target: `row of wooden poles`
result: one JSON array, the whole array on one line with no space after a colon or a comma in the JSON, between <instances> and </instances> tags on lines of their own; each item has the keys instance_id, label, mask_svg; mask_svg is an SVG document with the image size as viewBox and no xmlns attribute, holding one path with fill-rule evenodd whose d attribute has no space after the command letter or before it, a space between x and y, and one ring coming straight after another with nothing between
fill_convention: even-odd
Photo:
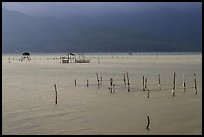
<instances>
[{"instance_id":1,"label":"row of wooden poles","mask_svg":"<svg viewBox=\"0 0 204 137\"><path fill-rule=\"evenodd\" d=\"M147 89L147 78L146 79L143 75L143 91L146 91L147 90L147 98L149 98L149 89ZM176 73L174 72L173 79L173 83L172 94L173 98L175 96L176 78ZM113 84L113 79L111 76L110 81L110 93L115 93L115 84ZM127 81L128 93L130 90L130 84L128 72L126 73ZM55 90L55 95L56 93L55 100L55 104L57 104L58 103L57 90L56 84L54 84ZM102 83L102 78L101 76L99 81L98 73L96 73L97 80L98 86L99 87ZM197 94L197 89L196 76L194 73L194 83L195 81L194 86L196 92L194 93ZM148 115L147 118L147 124L146 129L149 130L150 121L150 117ZM183 87L185 93L186 90L186 85L185 80L183 75ZM159 73L159 80L158 82L159 86L159 90L161 90L161 86L160 75ZM126 86L126 83L125 72L123 76L124 85ZM87 82L86 86L88 87L89 86L88 79ZM75 81L75 87L77 83L76 82L76 78Z\"/></svg>"},{"instance_id":2,"label":"row of wooden poles","mask_svg":"<svg viewBox=\"0 0 204 137\"><path fill-rule=\"evenodd\" d=\"M130 84L128 72L127 72L125 76L125 71L123 74L123 80L125 88L127 85L127 90L129 93L130 89ZM172 92L172 96L175 96L176 82L176 74L174 71L173 78L173 83ZM110 88L110 93L115 93L115 86L117 86L113 83L113 79L114 78L110 77L110 85L109 90ZM142 90L145 91L149 91L149 89L147 89L147 77L146 79L143 75ZM98 73L96 73L96 76L98 88L100 87L101 84L102 86L102 82L103 78L101 76L99 80L99 78ZM194 82L195 94L197 94L197 89L196 76L194 73ZM183 89L185 93L186 89L185 75L183 75ZM160 73L158 76L158 82L159 90L161 90L161 86ZM87 78L86 83L87 88L89 86L89 82ZM77 81L76 79L74 80L75 86L77 85ZM127 82L126 80L127 77Z\"/></svg>"},{"instance_id":3,"label":"row of wooden poles","mask_svg":"<svg viewBox=\"0 0 204 137\"><path fill-rule=\"evenodd\" d=\"M127 71L126 76L124 72L123 74L123 80L125 88L127 85L127 91L130 92L130 84L128 72ZM143 75L142 89L143 91L147 91L148 95L147 97L149 98L149 91L150 91L147 87L147 77L146 79ZM174 71L173 78L173 83L172 92L172 96L175 96L176 82L176 74ZM115 93L115 86L117 86L113 83L113 79L111 76L110 81L110 88L109 86L110 93ZM101 76L99 80L98 72L97 74L96 72L96 76L98 88L99 88L101 84L102 86L102 82L103 80ZM194 84L195 94L197 94L198 90L197 92L197 87L196 76L194 72ZM185 93L186 90L186 85L184 75L183 76L183 89ZM56 84L54 84L55 92L56 93L55 104L57 104L57 89ZM158 82L159 90L161 90L161 85L160 74L158 75L159 77ZM89 82L87 78L86 85L88 88L89 86ZM76 79L74 80L75 86L77 85L77 81ZM127 77L127 81L126 83L126 79Z\"/></svg>"}]
</instances>

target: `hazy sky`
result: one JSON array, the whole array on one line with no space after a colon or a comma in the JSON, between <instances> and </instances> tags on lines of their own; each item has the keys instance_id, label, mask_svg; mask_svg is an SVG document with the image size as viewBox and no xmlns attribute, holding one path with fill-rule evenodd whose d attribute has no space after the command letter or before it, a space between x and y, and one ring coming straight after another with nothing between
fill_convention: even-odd
<instances>
[{"instance_id":1,"label":"hazy sky","mask_svg":"<svg viewBox=\"0 0 204 137\"><path fill-rule=\"evenodd\" d=\"M197 10L202 11L202 2L3 2L2 7L11 10L19 11L22 12L26 14L38 16L62 16L66 14L88 14L93 15L110 11L111 12L123 11L125 12L129 11L132 12L132 11L136 12L154 10L158 10L166 8L172 8L177 10L184 11Z\"/></svg>"}]
</instances>

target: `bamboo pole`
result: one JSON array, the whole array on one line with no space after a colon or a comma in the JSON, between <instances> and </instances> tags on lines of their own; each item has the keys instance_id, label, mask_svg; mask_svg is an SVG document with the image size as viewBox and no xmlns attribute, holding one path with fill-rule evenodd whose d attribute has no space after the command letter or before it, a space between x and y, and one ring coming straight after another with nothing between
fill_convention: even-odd
<instances>
[{"instance_id":1,"label":"bamboo pole","mask_svg":"<svg viewBox=\"0 0 204 137\"><path fill-rule=\"evenodd\" d=\"M175 90L176 78L176 73L174 71L174 75L173 86L174 91Z\"/></svg>"},{"instance_id":2,"label":"bamboo pole","mask_svg":"<svg viewBox=\"0 0 204 137\"><path fill-rule=\"evenodd\" d=\"M123 74L123 78L124 84L126 87L126 83L125 72Z\"/></svg>"},{"instance_id":3,"label":"bamboo pole","mask_svg":"<svg viewBox=\"0 0 204 137\"><path fill-rule=\"evenodd\" d=\"M145 91L147 88L147 78L145 78Z\"/></svg>"},{"instance_id":4,"label":"bamboo pole","mask_svg":"<svg viewBox=\"0 0 204 137\"><path fill-rule=\"evenodd\" d=\"M196 76L194 72L194 76L195 86L195 94L197 94L197 89Z\"/></svg>"},{"instance_id":5,"label":"bamboo pole","mask_svg":"<svg viewBox=\"0 0 204 137\"><path fill-rule=\"evenodd\" d=\"M143 78L143 91L145 91L144 84L144 75Z\"/></svg>"},{"instance_id":6,"label":"bamboo pole","mask_svg":"<svg viewBox=\"0 0 204 137\"><path fill-rule=\"evenodd\" d=\"M68 64L69 62L69 53L68 55Z\"/></svg>"},{"instance_id":7,"label":"bamboo pole","mask_svg":"<svg viewBox=\"0 0 204 137\"><path fill-rule=\"evenodd\" d=\"M76 85L76 78L75 80L75 87Z\"/></svg>"},{"instance_id":8,"label":"bamboo pole","mask_svg":"<svg viewBox=\"0 0 204 137\"><path fill-rule=\"evenodd\" d=\"M55 100L55 104L57 104L57 89L56 84L54 84L56 96Z\"/></svg>"},{"instance_id":9,"label":"bamboo pole","mask_svg":"<svg viewBox=\"0 0 204 137\"><path fill-rule=\"evenodd\" d=\"M161 84L160 77L160 73L159 76L159 82L158 87L159 85L159 90L161 90Z\"/></svg>"},{"instance_id":10,"label":"bamboo pole","mask_svg":"<svg viewBox=\"0 0 204 137\"><path fill-rule=\"evenodd\" d=\"M113 91L115 94L115 84L113 84Z\"/></svg>"},{"instance_id":11,"label":"bamboo pole","mask_svg":"<svg viewBox=\"0 0 204 137\"><path fill-rule=\"evenodd\" d=\"M150 120L149 116L147 116L147 124L146 129L149 130Z\"/></svg>"},{"instance_id":12,"label":"bamboo pole","mask_svg":"<svg viewBox=\"0 0 204 137\"><path fill-rule=\"evenodd\" d=\"M98 86L99 88L99 82L98 73L96 73L97 80Z\"/></svg>"},{"instance_id":13,"label":"bamboo pole","mask_svg":"<svg viewBox=\"0 0 204 137\"><path fill-rule=\"evenodd\" d=\"M111 85L110 90L111 92L109 93L112 93L113 83L113 78L110 78L110 87Z\"/></svg>"},{"instance_id":14,"label":"bamboo pole","mask_svg":"<svg viewBox=\"0 0 204 137\"><path fill-rule=\"evenodd\" d=\"M147 98L149 98L149 89L147 92Z\"/></svg>"},{"instance_id":15,"label":"bamboo pole","mask_svg":"<svg viewBox=\"0 0 204 137\"><path fill-rule=\"evenodd\" d=\"M128 93L130 91L130 87L129 78L128 71L127 73L127 80L128 84L127 82L128 86Z\"/></svg>"},{"instance_id":16,"label":"bamboo pole","mask_svg":"<svg viewBox=\"0 0 204 137\"><path fill-rule=\"evenodd\" d=\"M172 93L173 98L175 95L175 79L176 73L174 72L173 84Z\"/></svg>"},{"instance_id":17,"label":"bamboo pole","mask_svg":"<svg viewBox=\"0 0 204 137\"><path fill-rule=\"evenodd\" d=\"M87 88L89 86L88 82L88 78L87 81Z\"/></svg>"}]
</instances>

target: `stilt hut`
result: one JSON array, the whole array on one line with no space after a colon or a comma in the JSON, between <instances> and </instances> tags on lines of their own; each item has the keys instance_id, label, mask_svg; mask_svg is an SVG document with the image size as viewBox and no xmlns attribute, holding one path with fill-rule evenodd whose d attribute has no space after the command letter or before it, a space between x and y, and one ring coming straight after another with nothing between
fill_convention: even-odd
<instances>
[{"instance_id":1,"label":"stilt hut","mask_svg":"<svg viewBox=\"0 0 204 137\"><path fill-rule=\"evenodd\" d=\"M26 59L30 61L31 60L30 53L31 52L23 52L22 55L21 60L22 62L25 58Z\"/></svg>"},{"instance_id":2,"label":"stilt hut","mask_svg":"<svg viewBox=\"0 0 204 137\"><path fill-rule=\"evenodd\" d=\"M61 57L62 63L75 63L76 57L75 59L75 54L71 53L69 53L65 56Z\"/></svg>"}]
</instances>

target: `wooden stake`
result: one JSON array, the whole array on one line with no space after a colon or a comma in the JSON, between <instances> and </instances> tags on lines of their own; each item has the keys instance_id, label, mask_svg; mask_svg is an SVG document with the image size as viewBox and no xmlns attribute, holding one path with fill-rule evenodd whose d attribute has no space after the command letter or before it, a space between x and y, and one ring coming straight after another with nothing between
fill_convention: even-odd
<instances>
[{"instance_id":1,"label":"wooden stake","mask_svg":"<svg viewBox=\"0 0 204 137\"><path fill-rule=\"evenodd\" d=\"M68 55L68 64L69 62L69 53Z\"/></svg>"},{"instance_id":2,"label":"wooden stake","mask_svg":"<svg viewBox=\"0 0 204 137\"><path fill-rule=\"evenodd\" d=\"M176 73L174 72L173 87L172 90L172 95L174 98L175 94L175 79Z\"/></svg>"},{"instance_id":3,"label":"wooden stake","mask_svg":"<svg viewBox=\"0 0 204 137\"><path fill-rule=\"evenodd\" d=\"M55 100L55 104L57 104L57 89L56 84L54 84L56 96Z\"/></svg>"},{"instance_id":4,"label":"wooden stake","mask_svg":"<svg viewBox=\"0 0 204 137\"><path fill-rule=\"evenodd\" d=\"M195 94L197 94L197 89L196 76L194 72L194 76L195 86Z\"/></svg>"},{"instance_id":5,"label":"wooden stake","mask_svg":"<svg viewBox=\"0 0 204 137\"><path fill-rule=\"evenodd\" d=\"M147 92L147 98L149 98L149 89Z\"/></svg>"},{"instance_id":6,"label":"wooden stake","mask_svg":"<svg viewBox=\"0 0 204 137\"><path fill-rule=\"evenodd\" d=\"M128 88L128 93L130 90L130 86L128 73L127 71L127 76Z\"/></svg>"},{"instance_id":7,"label":"wooden stake","mask_svg":"<svg viewBox=\"0 0 204 137\"><path fill-rule=\"evenodd\" d=\"M149 116L147 116L147 124L146 129L149 130L150 120Z\"/></svg>"},{"instance_id":8,"label":"wooden stake","mask_svg":"<svg viewBox=\"0 0 204 137\"><path fill-rule=\"evenodd\" d=\"M174 75L173 86L174 91L175 89L176 78L174 77L176 77L176 73L174 71Z\"/></svg>"},{"instance_id":9,"label":"wooden stake","mask_svg":"<svg viewBox=\"0 0 204 137\"><path fill-rule=\"evenodd\" d=\"M110 78L110 85L111 87L110 88L112 94L113 83L113 80L114 79Z\"/></svg>"},{"instance_id":10,"label":"wooden stake","mask_svg":"<svg viewBox=\"0 0 204 137\"><path fill-rule=\"evenodd\" d=\"M143 78L143 91L145 91L144 84L144 75Z\"/></svg>"},{"instance_id":11,"label":"wooden stake","mask_svg":"<svg viewBox=\"0 0 204 137\"><path fill-rule=\"evenodd\" d=\"M159 75L159 90L161 90L161 86L160 77L160 73Z\"/></svg>"},{"instance_id":12,"label":"wooden stake","mask_svg":"<svg viewBox=\"0 0 204 137\"><path fill-rule=\"evenodd\" d=\"M76 85L76 78L75 80L75 87Z\"/></svg>"},{"instance_id":13,"label":"wooden stake","mask_svg":"<svg viewBox=\"0 0 204 137\"><path fill-rule=\"evenodd\" d=\"M96 74L98 85L99 88L99 82L98 73L96 73Z\"/></svg>"},{"instance_id":14,"label":"wooden stake","mask_svg":"<svg viewBox=\"0 0 204 137\"><path fill-rule=\"evenodd\" d=\"M87 81L87 88L89 84L88 83L88 78Z\"/></svg>"},{"instance_id":15,"label":"wooden stake","mask_svg":"<svg viewBox=\"0 0 204 137\"><path fill-rule=\"evenodd\" d=\"M126 87L126 83L125 72L123 74L123 78L124 84Z\"/></svg>"},{"instance_id":16,"label":"wooden stake","mask_svg":"<svg viewBox=\"0 0 204 137\"><path fill-rule=\"evenodd\" d=\"M145 78L145 91L147 88L147 78Z\"/></svg>"}]
</instances>

